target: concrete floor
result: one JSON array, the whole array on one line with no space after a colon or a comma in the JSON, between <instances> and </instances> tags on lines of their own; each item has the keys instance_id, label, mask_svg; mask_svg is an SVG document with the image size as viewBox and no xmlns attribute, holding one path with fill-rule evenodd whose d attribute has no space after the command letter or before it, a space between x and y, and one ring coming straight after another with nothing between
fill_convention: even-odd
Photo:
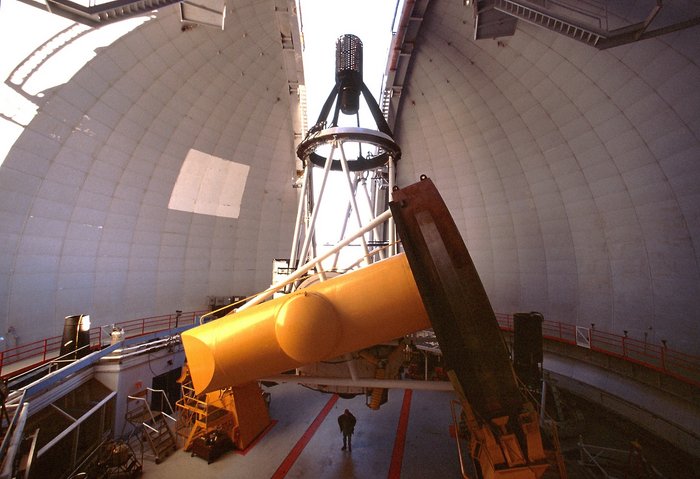
<instances>
[{"instance_id":1,"label":"concrete floor","mask_svg":"<svg viewBox=\"0 0 700 479\"><path fill-rule=\"evenodd\" d=\"M334 397L292 384L282 384L266 389L271 395L270 416L276 422L253 447L249 448L245 455L238 452L229 452L211 464L180 449L158 465L145 459L143 477L147 479L270 478L382 478L386 477L408 479L439 477L460 477L455 441L448 431L451 423L450 402L455 396L451 392L413 391L410 395L410 406L406 410L407 425L403 447L395 447L399 423L406 393L402 390L390 390L388 402L375 412L366 407L364 395L349 399L338 398L296 459L286 471L278 470L285 461L309 427ZM342 439L336 419L346 408L350 409L357 418L352 452L341 451ZM390 473L393 458L395 463Z\"/></svg>"},{"instance_id":2,"label":"concrete floor","mask_svg":"<svg viewBox=\"0 0 700 479\"><path fill-rule=\"evenodd\" d=\"M143 479L217 479L298 478L331 479L366 478L408 479L461 478L455 440L450 435L451 416L450 401L455 398L455 393L417 390L410 392L410 402L405 408L406 392L402 390L390 390L388 402L375 412L366 407L364 395L346 400L293 384L280 384L266 389L271 395L270 414L275 423L245 454L239 451L228 452L211 464L180 449L158 465L145 458ZM575 399L567 396L567 403L573 402L585 418L576 434L562 439L562 451L567 459L568 479L580 479L592 477L577 462L579 455L577 445L580 433L587 443L627 450L631 440L639 440L649 461L667 478L694 479L700 476L700 460L690 457L612 413L604 411L580 398ZM358 418L351 452L341 451L342 439L336 420L346 407ZM308 430L325 409L328 413L319 422L317 429ZM405 435L399 433L402 415L406 422ZM557 477L553 468L548 477ZM309 440L300 445L303 437ZM296 458L291 463L290 455ZM626 477L621 472L617 477ZM301 450L296 456L292 452Z\"/></svg>"}]
</instances>

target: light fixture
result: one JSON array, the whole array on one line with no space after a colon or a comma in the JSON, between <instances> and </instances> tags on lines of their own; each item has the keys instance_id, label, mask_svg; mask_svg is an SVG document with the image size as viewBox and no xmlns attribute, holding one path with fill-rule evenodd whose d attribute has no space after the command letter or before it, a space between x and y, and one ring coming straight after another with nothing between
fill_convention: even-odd
<instances>
[{"instance_id":1,"label":"light fixture","mask_svg":"<svg viewBox=\"0 0 700 479\"><path fill-rule=\"evenodd\" d=\"M81 331L85 332L90 330L91 325L90 320L90 315L81 315L79 322L79 326Z\"/></svg>"}]
</instances>

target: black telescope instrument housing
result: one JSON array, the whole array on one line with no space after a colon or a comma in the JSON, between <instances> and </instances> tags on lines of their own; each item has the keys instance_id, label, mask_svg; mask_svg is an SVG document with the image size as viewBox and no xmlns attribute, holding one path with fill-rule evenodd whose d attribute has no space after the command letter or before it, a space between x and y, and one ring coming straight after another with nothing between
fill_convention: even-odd
<instances>
[{"instance_id":1,"label":"black telescope instrument housing","mask_svg":"<svg viewBox=\"0 0 700 479\"><path fill-rule=\"evenodd\" d=\"M336 42L336 84L339 88L338 95L338 99L341 111L347 115L353 115L357 113L359 109L359 98L362 90L363 82L362 66L363 48L362 42L357 36L350 34L346 34L339 37Z\"/></svg>"},{"instance_id":2,"label":"black telescope instrument housing","mask_svg":"<svg viewBox=\"0 0 700 479\"><path fill-rule=\"evenodd\" d=\"M341 171L344 167L353 172L370 170L386 165L389 160L398 161L401 155L400 148L393 138L393 134L382 111L363 80L362 64L363 52L363 43L357 36L349 34L339 36L336 42L336 69L335 82L321 110L316 122L307 132L305 137L297 146L297 156L305 165L309 162L324 169L330 159L330 170ZM340 143L355 143L359 151L357 158L343 164L339 159L328 158L318 153L321 148ZM364 100L374 122L374 128L360 127L360 116L359 112L361 95ZM338 126L341 112L345 115L356 117L356 126Z\"/></svg>"}]
</instances>

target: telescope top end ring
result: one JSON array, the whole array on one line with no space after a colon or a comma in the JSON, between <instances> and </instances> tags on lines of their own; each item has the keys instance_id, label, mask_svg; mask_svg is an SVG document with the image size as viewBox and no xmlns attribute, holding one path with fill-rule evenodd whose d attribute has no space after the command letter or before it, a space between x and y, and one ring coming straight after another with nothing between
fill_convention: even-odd
<instances>
[{"instance_id":1,"label":"telescope top end ring","mask_svg":"<svg viewBox=\"0 0 700 479\"><path fill-rule=\"evenodd\" d=\"M359 37L351 34L340 35L336 42L336 74L345 71L353 71L362 74L363 50L363 44Z\"/></svg>"}]
</instances>

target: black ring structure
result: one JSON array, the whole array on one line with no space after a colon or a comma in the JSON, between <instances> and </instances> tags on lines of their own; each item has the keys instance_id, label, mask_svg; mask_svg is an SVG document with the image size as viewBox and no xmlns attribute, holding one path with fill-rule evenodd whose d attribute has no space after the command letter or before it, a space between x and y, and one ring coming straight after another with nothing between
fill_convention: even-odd
<instances>
[{"instance_id":1,"label":"black ring structure","mask_svg":"<svg viewBox=\"0 0 700 479\"><path fill-rule=\"evenodd\" d=\"M377 146L384 150L381 154L368 158L360 157L354 160L347 160L349 172L363 171L373 169L385 165L391 156L396 161L400 160L401 152L400 147L390 136L378 131L353 127L334 127L318 131L307 136L299 145L297 149L297 156L304 161L309 160L313 164L323 168L328 160L314 151L319 147L336 141L366 143ZM332 160L330 169L334 171L342 171L342 165L340 160Z\"/></svg>"}]
</instances>

